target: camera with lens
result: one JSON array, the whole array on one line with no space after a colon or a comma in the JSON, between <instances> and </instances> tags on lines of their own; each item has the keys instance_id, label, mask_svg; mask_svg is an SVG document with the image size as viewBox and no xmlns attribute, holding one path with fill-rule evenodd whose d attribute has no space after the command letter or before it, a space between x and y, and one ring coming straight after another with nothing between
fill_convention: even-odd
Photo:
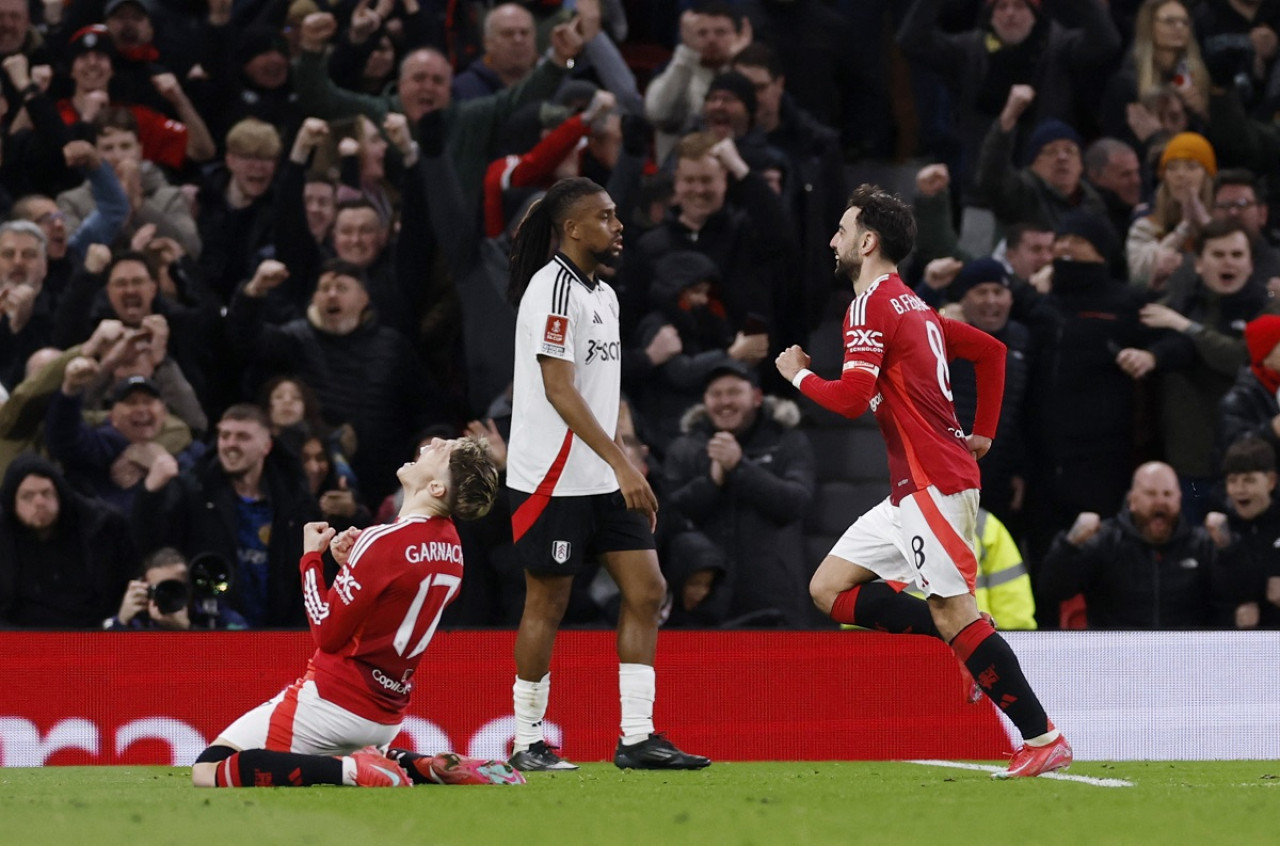
<instances>
[{"instance_id":1,"label":"camera with lens","mask_svg":"<svg viewBox=\"0 0 1280 846\"><path fill-rule=\"evenodd\" d=\"M180 579L168 579L147 586L147 599L154 602L160 613L164 615L169 615L187 607L191 596L188 584Z\"/></svg>"},{"instance_id":2,"label":"camera with lens","mask_svg":"<svg viewBox=\"0 0 1280 846\"><path fill-rule=\"evenodd\" d=\"M193 628L217 629L221 615L221 597L227 593L233 580L233 569L230 562L224 557L214 552L204 552L194 557L190 562L189 567L191 584L191 620Z\"/></svg>"}]
</instances>

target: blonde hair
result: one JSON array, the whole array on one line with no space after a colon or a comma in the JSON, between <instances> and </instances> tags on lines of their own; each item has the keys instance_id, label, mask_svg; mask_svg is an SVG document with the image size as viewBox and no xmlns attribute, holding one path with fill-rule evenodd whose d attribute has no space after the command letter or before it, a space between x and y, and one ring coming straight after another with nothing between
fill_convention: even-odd
<instances>
[{"instance_id":1,"label":"blonde hair","mask_svg":"<svg viewBox=\"0 0 1280 846\"><path fill-rule=\"evenodd\" d=\"M1137 93L1139 98L1166 84L1167 80L1155 63L1155 51L1154 30L1157 11L1163 6L1174 3L1182 7L1188 18L1188 43L1182 57L1187 63L1193 86L1199 91L1203 103L1208 103L1210 84L1209 73L1202 57L1189 10L1183 0L1146 0L1137 12L1134 24L1133 54L1137 81Z\"/></svg>"},{"instance_id":2,"label":"blonde hair","mask_svg":"<svg viewBox=\"0 0 1280 846\"><path fill-rule=\"evenodd\" d=\"M715 134L709 131L700 131L687 134L680 139L675 148L677 159L697 160L709 155L712 149L720 140Z\"/></svg>"},{"instance_id":3,"label":"blonde hair","mask_svg":"<svg viewBox=\"0 0 1280 846\"><path fill-rule=\"evenodd\" d=\"M450 455L448 464L450 476L449 492L446 499L446 505L453 516L460 520L473 520L484 516L490 511L497 497L499 480L498 471L486 439L474 436L469 436L461 439Z\"/></svg>"},{"instance_id":4,"label":"blonde hair","mask_svg":"<svg viewBox=\"0 0 1280 846\"><path fill-rule=\"evenodd\" d=\"M226 138L226 149L228 153L248 158L277 159L282 149L282 141L278 132L272 125L255 118L245 118L234 125L228 132Z\"/></svg>"},{"instance_id":5,"label":"blonde hair","mask_svg":"<svg viewBox=\"0 0 1280 846\"><path fill-rule=\"evenodd\" d=\"M1180 203L1173 195L1165 181L1161 179L1157 186L1152 204L1152 210L1149 217L1159 228L1161 236L1170 232L1184 219L1184 211ZM1213 206L1214 180L1206 170L1200 190L1201 200L1207 208Z\"/></svg>"}]
</instances>

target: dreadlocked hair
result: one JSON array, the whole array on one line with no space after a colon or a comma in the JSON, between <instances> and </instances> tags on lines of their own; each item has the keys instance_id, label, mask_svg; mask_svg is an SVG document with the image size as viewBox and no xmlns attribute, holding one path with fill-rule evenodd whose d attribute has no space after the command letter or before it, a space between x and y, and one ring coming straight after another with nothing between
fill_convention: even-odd
<instances>
[{"instance_id":1,"label":"dreadlocked hair","mask_svg":"<svg viewBox=\"0 0 1280 846\"><path fill-rule=\"evenodd\" d=\"M603 192L604 188L588 178L575 177L558 180L540 200L533 203L518 227L512 241L508 295L510 302L517 307L532 276L547 263L553 254L560 231L572 208L581 198Z\"/></svg>"}]
</instances>

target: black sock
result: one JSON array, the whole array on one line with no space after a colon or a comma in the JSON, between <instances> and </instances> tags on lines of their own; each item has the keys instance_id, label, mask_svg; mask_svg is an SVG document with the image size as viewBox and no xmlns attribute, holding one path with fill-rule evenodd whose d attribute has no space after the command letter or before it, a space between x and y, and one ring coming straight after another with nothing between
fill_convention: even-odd
<instances>
[{"instance_id":1,"label":"black sock","mask_svg":"<svg viewBox=\"0 0 1280 846\"><path fill-rule=\"evenodd\" d=\"M841 593L834 604L830 616L834 621L890 633L917 634L941 637L932 617L927 601L903 592L884 582L868 582Z\"/></svg>"},{"instance_id":2,"label":"black sock","mask_svg":"<svg viewBox=\"0 0 1280 846\"><path fill-rule=\"evenodd\" d=\"M308 755L260 749L247 749L232 755L217 764L216 785L220 787L238 786L251 787L329 785L344 785L341 758L316 755Z\"/></svg>"},{"instance_id":3,"label":"black sock","mask_svg":"<svg viewBox=\"0 0 1280 846\"><path fill-rule=\"evenodd\" d=\"M987 695L1010 719L1018 728L1024 739L1034 738L1049 731L1052 726L1046 714L1026 679L1014 652L986 619L978 619L962 630L951 642L951 647Z\"/></svg>"},{"instance_id":4,"label":"black sock","mask_svg":"<svg viewBox=\"0 0 1280 846\"><path fill-rule=\"evenodd\" d=\"M438 784L426 774L428 763L417 767L416 762L433 758L434 756L420 754L405 749L391 748L386 752L386 757L400 765L405 771L415 785Z\"/></svg>"}]
</instances>

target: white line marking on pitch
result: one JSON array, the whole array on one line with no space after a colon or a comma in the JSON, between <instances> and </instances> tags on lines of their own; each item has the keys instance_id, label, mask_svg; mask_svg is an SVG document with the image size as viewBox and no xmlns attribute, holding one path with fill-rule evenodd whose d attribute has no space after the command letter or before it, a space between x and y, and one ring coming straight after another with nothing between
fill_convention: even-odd
<instances>
[{"instance_id":1,"label":"white line marking on pitch","mask_svg":"<svg viewBox=\"0 0 1280 846\"><path fill-rule=\"evenodd\" d=\"M1133 783L1128 780L1099 778L1055 772L1039 775L1038 778L1071 781L1107 788L1134 787ZM913 760L907 762L921 765L991 772L992 773L1003 771L1003 767L942 760Z\"/></svg>"}]
</instances>

